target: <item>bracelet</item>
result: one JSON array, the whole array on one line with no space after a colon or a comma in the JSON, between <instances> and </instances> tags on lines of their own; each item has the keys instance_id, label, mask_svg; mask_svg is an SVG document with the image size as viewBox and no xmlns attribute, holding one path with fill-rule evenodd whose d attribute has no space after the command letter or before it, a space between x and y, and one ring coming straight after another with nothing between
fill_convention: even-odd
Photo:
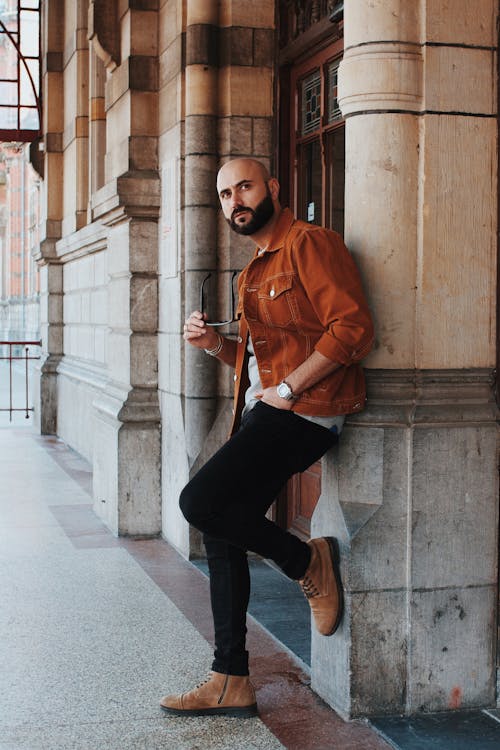
<instances>
[{"instance_id":1,"label":"bracelet","mask_svg":"<svg viewBox=\"0 0 500 750\"><path fill-rule=\"evenodd\" d=\"M210 349L204 349L205 353L213 357L217 357L220 353L223 347L224 343L224 339L218 332L217 334L218 338L218 342L216 346L214 348Z\"/></svg>"}]
</instances>

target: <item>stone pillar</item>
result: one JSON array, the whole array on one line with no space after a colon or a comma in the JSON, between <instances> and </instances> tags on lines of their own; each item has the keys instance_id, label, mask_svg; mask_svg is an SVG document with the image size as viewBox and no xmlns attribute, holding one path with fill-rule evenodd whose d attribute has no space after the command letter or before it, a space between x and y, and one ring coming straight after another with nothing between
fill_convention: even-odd
<instances>
[{"instance_id":1,"label":"stone pillar","mask_svg":"<svg viewBox=\"0 0 500 750\"><path fill-rule=\"evenodd\" d=\"M158 322L158 219L160 204L160 190L157 160L158 108L157 13L153 10L143 10L140 3L124 3L120 7L121 59L105 49L105 37L100 37L94 49L108 67L105 99L106 103L107 150L105 172L106 184L93 196L91 206L92 217L108 227L108 328L107 355L109 379L101 396L95 401L94 476L94 508L115 534L153 537L161 530L160 472L160 416L158 402L157 330ZM92 3L93 34L99 27L99 12L119 12L116 3Z\"/></svg>"},{"instance_id":2,"label":"stone pillar","mask_svg":"<svg viewBox=\"0 0 500 750\"><path fill-rule=\"evenodd\" d=\"M377 335L376 351L367 359L369 398L366 411L348 421L338 454L324 461L323 490L313 521L313 533L335 533L342 541L346 612L339 634L329 639L313 634L312 687L346 717L494 706L497 584L498 501L496 408L493 396L495 355L497 163L494 59L496 2L488 0L473 8L464 0L454 3L351 0L345 7L345 57L340 70L340 101L346 121L346 241L359 262L375 316Z\"/></svg>"},{"instance_id":3,"label":"stone pillar","mask_svg":"<svg viewBox=\"0 0 500 750\"><path fill-rule=\"evenodd\" d=\"M44 179L41 184L40 199L40 248L34 256L40 268L40 328L42 343L42 358L37 372L38 383L34 390L35 419L42 434L55 434L57 430L57 368L63 354L63 296L62 269L56 254L56 241L61 238L63 181L63 162L62 158L64 121L63 68L64 26L64 0L50 0L43 15L42 37L46 51L42 73L44 152Z\"/></svg>"},{"instance_id":4,"label":"stone pillar","mask_svg":"<svg viewBox=\"0 0 500 750\"><path fill-rule=\"evenodd\" d=\"M216 138L218 98L217 41L219 9L217 0L190 0L187 4L186 53L185 165L184 290L186 315L199 307L199 289L202 281L209 272L215 278L217 271L217 196L215 184L217 171ZM185 349L185 367L184 374L186 446L190 465L194 463L214 421L216 389L216 361L188 345Z\"/></svg>"},{"instance_id":5,"label":"stone pillar","mask_svg":"<svg viewBox=\"0 0 500 750\"><path fill-rule=\"evenodd\" d=\"M63 174L63 208L62 235L66 236L84 226L87 222L88 184L88 106L89 102L87 85L89 62L87 34L87 25L88 5L86 0L76 0L65 3L64 24L65 31L63 61L64 86Z\"/></svg>"}]
</instances>

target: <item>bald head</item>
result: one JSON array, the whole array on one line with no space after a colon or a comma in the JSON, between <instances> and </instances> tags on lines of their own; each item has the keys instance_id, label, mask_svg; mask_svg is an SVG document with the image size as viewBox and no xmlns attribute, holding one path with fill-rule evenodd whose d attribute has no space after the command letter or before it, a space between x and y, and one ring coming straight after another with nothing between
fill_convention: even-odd
<instances>
[{"instance_id":1,"label":"bald head","mask_svg":"<svg viewBox=\"0 0 500 750\"><path fill-rule=\"evenodd\" d=\"M219 170L217 180L217 188L220 192L220 185L227 181L233 175L241 176L243 174L249 178L254 178L258 176L264 182L268 182L271 178L270 173L263 163L253 158L236 158L224 164Z\"/></svg>"}]
</instances>

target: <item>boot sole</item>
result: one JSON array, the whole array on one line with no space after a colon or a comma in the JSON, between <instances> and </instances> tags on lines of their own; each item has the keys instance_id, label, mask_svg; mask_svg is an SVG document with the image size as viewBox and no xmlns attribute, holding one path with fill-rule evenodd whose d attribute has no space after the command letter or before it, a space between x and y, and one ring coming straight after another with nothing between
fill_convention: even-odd
<instances>
[{"instance_id":1,"label":"boot sole","mask_svg":"<svg viewBox=\"0 0 500 750\"><path fill-rule=\"evenodd\" d=\"M194 717L199 716L213 716L217 715L222 716L238 718L250 718L258 716L257 704L253 704L253 705L241 707L227 707L199 709L178 709L161 706L162 709L165 713L176 716L190 716Z\"/></svg>"},{"instance_id":2,"label":"boot sole","mask_svg":"<svg viewBox=\"0 0 500 750\"><path fill-rule=\"evenodd\" d=\"M325 537L326 541L328 542L334 575L337 586L339 601L338 610L338 614L331 631L323 635L329 636L333 635L339 627L344 611L344 605L343 588L340 573L340 553L338 541L335 537Z\"/></svg>"}]
</instances>

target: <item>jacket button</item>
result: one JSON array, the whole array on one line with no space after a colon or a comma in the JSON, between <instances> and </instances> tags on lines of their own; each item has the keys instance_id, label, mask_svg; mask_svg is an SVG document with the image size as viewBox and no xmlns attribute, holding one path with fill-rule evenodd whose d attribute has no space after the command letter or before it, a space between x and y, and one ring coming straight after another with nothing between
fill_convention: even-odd
<instances>
[{"instance_id":1,"label":"jacket button","mask_svg":"<svg viewBox=\"0 0 500 750\"><path fill-rule=\"evenodd\" d=\"M242 342L242 337L238 336L237 338L237 342L241 344Z\"/></svg>"},{"instance_id":2,"label":"jacket button","mask_svg":"<svg viewBox=\"0 0 500 750\"><path fill-rule=\"evenodd\" d=\"M236 382L238 378L237 374L234 374L233 379L235 382Z\"/></svg>"},{"instance_id":3,"label":"jacket button","mask_svg":"<svg viewBox=\"0 0 500 750\"><path fill-rule=\"evenodd\" d=\"M270 291L270 296L273 297L275 296L275 291L273 287Z\"/></svg>"}]
</instances>

